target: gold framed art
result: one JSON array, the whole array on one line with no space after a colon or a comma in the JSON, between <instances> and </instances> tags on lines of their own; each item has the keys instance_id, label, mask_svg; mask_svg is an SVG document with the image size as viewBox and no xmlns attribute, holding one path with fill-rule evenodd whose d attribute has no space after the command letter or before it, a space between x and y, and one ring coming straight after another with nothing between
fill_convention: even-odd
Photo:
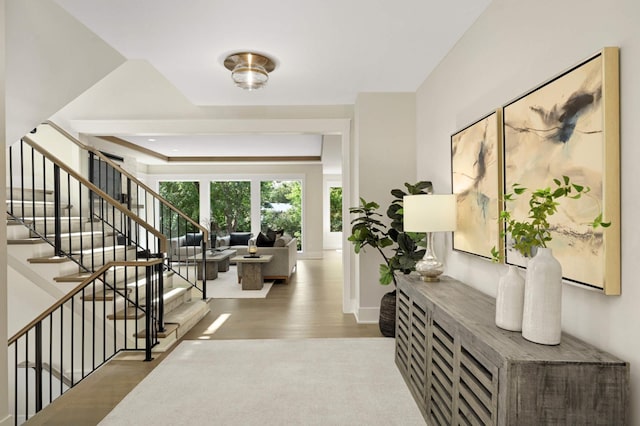
<instances>
[{"instance_id":1,"label":"gold framed art","mask_svg":"<svg viewBox=\"0 0 640 426\"><path fill-rule=\"evenodd\" d=\"M619 48L607 47L579 64L537 87L503 107L503 191L509 191L513 183L517 183L532 190L552 186L552 179L568 175L574 183L589 186L591 191L579 200L559 203L558 211L551 219L553 240L548 244L562 265L564 279L573 283L602 291L607 295L620 295L620 117L619 94ZM516 251L509 248L508 239L505 248L506 263L524 266L525 261ZM528 210L527 199L519 199L510 206L514 218L523 217ZM611 222L611 227L594 229L589 225L601 211L604 221Z\"/></svg>"},{"instance_id":2,"label":"gold framed art","mask_svg":"<svg viewBox=\"0 0 640 426\"><path fill-rule=\"evenodd\" d=\"M453 235L453 249L491 259L491 248L502 247L502 240L499 235L498 218L500 207L500 183L502 134L501 111L497 110L451 135L452 188L457 200L457 228Z\"/></svg>"}]
</instances>

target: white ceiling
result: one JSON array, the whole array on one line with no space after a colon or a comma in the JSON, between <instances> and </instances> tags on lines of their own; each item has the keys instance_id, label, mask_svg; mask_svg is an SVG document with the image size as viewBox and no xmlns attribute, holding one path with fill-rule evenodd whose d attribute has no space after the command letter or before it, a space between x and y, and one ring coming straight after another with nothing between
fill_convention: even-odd
<instances>
[{"instance_id":1,"label":"white ceiling","mask_svg":"<svg viewBox=\"0 0 640 426\"><path fill-rule=\"evenodd\" d=\"M54 0L60 5L127 58L147 60L195 105L353 105L359 92L414 92L478 16L489 4L491 0L328 0L320 1L298 0L280 0L269 2L253 0L184 0L179 2L166 0ZM265 89L248 92L234 86L228 70L222 64L229 53L246 50L267 53L278 63Z\"/></svg>"}]
</instances>

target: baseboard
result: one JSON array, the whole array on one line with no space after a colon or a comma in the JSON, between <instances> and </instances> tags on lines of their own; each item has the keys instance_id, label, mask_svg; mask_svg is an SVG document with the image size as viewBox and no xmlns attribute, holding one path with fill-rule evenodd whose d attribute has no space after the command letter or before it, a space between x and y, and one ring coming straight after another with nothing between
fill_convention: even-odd
<instances>
[{"instance_id":1,"label":"baseboard","mask_svg":"<svg viewBox=\"0 0 640 426\"><path fill-rule=\"evenodd\" d=\"M14 425L15 422L14 421L13 417L10 415L8 415L8 416L1 420L0 422L0 426L7 426Z\"/></svg>"},{"instance_id":2,"label":"baseboard","mask_svg":"<svg viewBox=\"0 0 640 426\"><path fill-rule=\"evenodd\" d=\"M378 323L379 319L380 311L379 307L377 308L361 308L357 309L355 313L357 323Z\"/></svg>"}]
</instances>

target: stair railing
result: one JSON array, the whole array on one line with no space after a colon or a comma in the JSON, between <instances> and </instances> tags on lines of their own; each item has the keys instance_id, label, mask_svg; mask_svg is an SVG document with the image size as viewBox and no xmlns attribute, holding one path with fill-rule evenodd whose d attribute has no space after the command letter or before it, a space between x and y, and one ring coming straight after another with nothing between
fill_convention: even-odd
<instances>
[{"instance_id":1,"label":"stair railing","mask_svg":"<svg viewBox=\"0 0 640 426\"><path fill-rule=\"evenodd\" d=\"M8 341L10 369L10 399L16 426L27 420L69 389L75 386L99 367L122 351L144 351L146 361L152 360L152 347L158 343L158 332L161 328L162 274L163 259L146 259L141 260L109 262L90 275L65 296L19 331ZM138 291L121 285L112 270L117 267L123 268L125 275L130 272L136 277L135 282L144 284Z\"/></svg>"},{"instance_id":2,"label":"stair railing","mask_svg":"<svg viewBox=\"0 0 640 426\"><path fill-rule=\"evenodd\" d=\"M7 202L7 212L12 218L28 227L33 238L42 239L53 246L55 256L66 256L79 265L85 272L93 272L98 267L110 260L115 260L117 251L123 252L125 260L155 257L164 258L167 251L167 241L165 236L62 161L35 142L26 135L20 142L9 147L8 153L9 187Z\"/></svg>"},{"instance_id":3,"label":"stair railing","mask_svg":"<svg viewBox=\"0 0 640 426\"><path fill-rule=\"evenodd\" d=\"M202 292L202 297L206 300L206 277L203 273L199 282L196 269L200 260L204 266L207 248L211 246L209 230L198 223L185 214L106 155L93 147L86 145L51 121L42 123L51 127L71 142L88 153L88 158L91 169L89 175L97 178L93 182L98 186L120 197L120 201L128 210L137 211L137 215L155 229L165 235L169 242L168 253L166 267L197 289ZM181 243L189 233L200 233L203 237L200 246L185 246L179 249Z\"/></svg>"}]
</instances>

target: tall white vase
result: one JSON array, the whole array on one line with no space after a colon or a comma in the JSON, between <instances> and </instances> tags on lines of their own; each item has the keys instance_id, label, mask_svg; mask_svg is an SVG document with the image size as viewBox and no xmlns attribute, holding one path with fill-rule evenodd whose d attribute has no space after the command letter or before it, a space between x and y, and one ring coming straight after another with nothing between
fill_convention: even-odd
<instances>
[{"instance_id":1,"label":"tall white vase","mask_svg":"<svg viewBox=\"0 0 640 426\"><path fill-rule=\"evenodd\" d=\"M519 273L518 266L510 265L507 273L499 279L496 301L496 312L495 321L497 326L504 329L512 331L518 331L522 330L523 309L524 302L525 280Z\"/></svg>"},{"instance_id":2,"label":"tall white vase","mask_svg":"<svg viewBox=\"0 0 640 426\"><path fill-rule=\"evenodd\" d=\"M526 276L524 306L522 328L522 334L525 339L539 344L552 345L559 344L561 339L561 309L562 287L562 269L560 264L553 255L551 249L545 248L538 248L537 254L528 263Z\"/></svg>"}]
</instances>

